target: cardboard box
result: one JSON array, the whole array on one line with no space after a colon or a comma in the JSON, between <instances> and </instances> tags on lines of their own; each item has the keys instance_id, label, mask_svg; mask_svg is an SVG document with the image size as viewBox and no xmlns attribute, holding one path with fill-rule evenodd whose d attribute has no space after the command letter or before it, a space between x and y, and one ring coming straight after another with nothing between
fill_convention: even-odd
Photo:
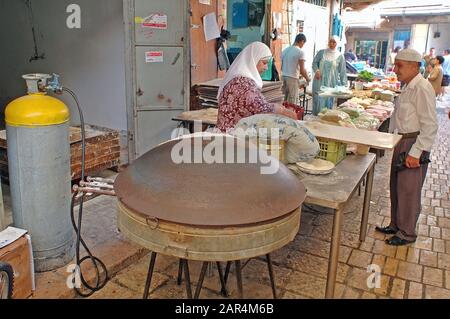
<instances>
[{"instance_id":1,"label":"cardboard box","mask_svg":"<svg viewBox=\"0 0 450 319\"><path fill-rule=\"evenodd\" d=\"M33 291L33 280L34 276L32 264L31 242L28 235L23 235L18 239L4 247L0 249L0 261L7 262L12 266L14 273L13 299L25 299L31 296Z\"/></svg>"}]
</instances>

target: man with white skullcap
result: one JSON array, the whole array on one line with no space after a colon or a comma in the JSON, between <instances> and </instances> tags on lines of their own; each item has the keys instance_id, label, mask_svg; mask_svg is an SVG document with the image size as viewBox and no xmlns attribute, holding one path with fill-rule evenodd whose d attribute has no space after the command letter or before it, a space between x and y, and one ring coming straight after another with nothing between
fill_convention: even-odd
<instances>
[{"instance_id":1,"label":"man with white skullcap","mask_svg":"<svg viewBox=\"0 0 450 319\"><path fill-rule=\"evenodd\" d=\"M435 97L433 87L419 72L422 58L421 54L413 49L405 49L396 54L394 71L403 85L402 92L396 102L395 110L390 123L390 132L402 135L402 139L394 150L391 166L390 186L391 206L391 221L388 227L376 227L376 230L385 234L393 234L394 236L386 240L386 244L398 246L416 242L416 225L421 209L421 191L426 175L431 151L438 128Z\"/></svg>"}]
</instances>

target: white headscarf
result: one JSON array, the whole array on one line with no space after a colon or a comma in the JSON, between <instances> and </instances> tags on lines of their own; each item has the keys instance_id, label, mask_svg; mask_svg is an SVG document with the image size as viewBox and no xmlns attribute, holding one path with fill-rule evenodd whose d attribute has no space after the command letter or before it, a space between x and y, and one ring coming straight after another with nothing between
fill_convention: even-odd
<instances>
[{"instance_id":1,"label":"white headscarf","mask_svg":"<svg viewBox=\"0 0 450 319\"><path fill-rule=\"evenodd\" d=\"M337 44L335 49L332 49L328 47L327 48L324 55L325 59L329 61L333 61L336 60L341 53L338 50L339 45L340 41L339 37L337 35L333 35L329 40L333 39L334 40L335 40Z\"/></svg>"},{"instance_id":2,"label":"white headscarf","mask_svg":"<svg viewBox=\"0 0 450 319\"><path fill-rule=\"evenodd\" d=\"M263 85L263 82L261 76L256 67L260 60L272 57L272 54L268 46L261 42L253 42L243 49L241 53L237 57L232 64L230 68L227 72L219 88L218 94L217 98L219 98L225 86L234 78L238 76L241 76L249 78L255 81L256 85L261 89Z\"/></svg>"}]
</instances>

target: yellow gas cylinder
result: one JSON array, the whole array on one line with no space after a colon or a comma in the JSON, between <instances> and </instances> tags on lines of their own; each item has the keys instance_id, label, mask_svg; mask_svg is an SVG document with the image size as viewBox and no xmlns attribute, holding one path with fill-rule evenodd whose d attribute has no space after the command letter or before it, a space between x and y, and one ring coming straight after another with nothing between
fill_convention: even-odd
<instances>
[{"instance_id":1,"label":"yellow gas cylinder","mask_svg":"<svg viewBox=\"0 0 450 319\"><path fill-rule=\"evenodd\" d=\"M74 253L74 243L70 219L71 183L70 160L69 125L70 114L67 106L59 100L46 94L44 89L50 76L40 74L24 75L27 82L28 94L13 101L6 107L5 115L8 149L8 161L14 226L28 231L31 236L36 271L46 271L55 269L65 265L73 259Z\"/></svg>"}]
</instances>

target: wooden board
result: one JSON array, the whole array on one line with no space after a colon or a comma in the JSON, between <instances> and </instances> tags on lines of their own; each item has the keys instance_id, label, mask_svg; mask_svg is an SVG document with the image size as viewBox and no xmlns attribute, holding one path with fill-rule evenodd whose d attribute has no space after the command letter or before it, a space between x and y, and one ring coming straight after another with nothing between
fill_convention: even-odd
<instances>
[{"instance_id":1,"label":"wooden board","mask_svg":"<svg viewBox=\"0 0 450 319\"><path fill-rule=\"evenodd\" d=\"M351 128L329 125L318 122L303 122L314 136L352 144L366 145L376 149L391 150L400 142L402 136L374 131L368 131L359 129Z\"/></svg>"},{"instance_id":2,"label":"wooden board","mask_svg":"<svg viewBox=\"0 0 450 319\"><path fill-rule=\"evenodd\" d=\"M31 262L30 249L28 240L23 236L14 242L0 249L0 260L8 263L12 266L15 275L13 293L13 299L26 299L32 295L32 283Z\"/></svg>"},{"instance_id":3,"label":"wooden board","mask_svg":"<svg viewBox=\"0 0 450 319\"><path fill-rule=\"evenodd\" d=\"M176 117L173 118L173 120L180 121L192 122L196 121L200 121L204 124L215 125L217 124L218 110L219 109L210 108L209 109L205 109L185 112Z\"/></svg>"}]
</instances>

